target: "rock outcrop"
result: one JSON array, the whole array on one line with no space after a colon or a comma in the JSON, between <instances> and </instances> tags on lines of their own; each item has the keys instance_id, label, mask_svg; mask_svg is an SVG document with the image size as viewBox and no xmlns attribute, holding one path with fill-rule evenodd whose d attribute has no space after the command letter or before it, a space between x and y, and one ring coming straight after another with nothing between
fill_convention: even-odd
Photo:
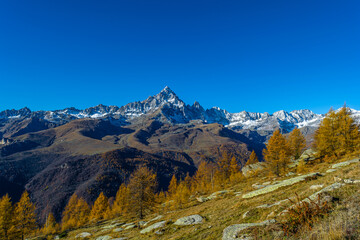
<instances>
[{"instance_id":1,"label":"rock outcrop","mask_svg":"<svg viewBox=\"0 0 360 240\"><path fill-rule=\"evenodd\" d=\"M271 219L273 220L267 220L263 222L257 223L251 223L235 224L228 227L223 230L223 235L222 240L227 240L246 239L252 239L252 237L247 234L242 234L242 231L252 227L259 227L271 224L271 223L275 223L275 220Z\"/></svg>"},{"instance_id":2,"label":"rock outcrop","mask_svg":"<svg viewBox=\"0 0 360 240\"><path fill-rule=\"evenodd\" d=\"M282 187L289 186L295 184L299 182L304 181L308 178L311 178L316 177L321 175L318 173L311 173L309 174L308 174L296 177L290 179L284 180L278 183L271 185L269 185L265 187L248 193L243 195L242 198L251 198L260 195L268 193L276 190Z\"/></svg>"},{"instance_id":3,"label":"rock outcrop","mask_svg":"<svg viewBox=\"0 0 360 240\"><path fill-rule=\"evenodd\" d=\"M181 218L177 220L177 221L173 224L182 226L184 225L188 225L201 224L203 222L203 218L199 215L195 214L197 215L193 215Z\"/></svg>"}]
</instances>

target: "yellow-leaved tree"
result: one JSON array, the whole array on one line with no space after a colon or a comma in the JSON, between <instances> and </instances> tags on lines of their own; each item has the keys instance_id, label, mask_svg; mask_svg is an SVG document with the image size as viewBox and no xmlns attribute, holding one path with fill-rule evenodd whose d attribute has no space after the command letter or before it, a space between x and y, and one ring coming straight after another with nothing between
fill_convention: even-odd
<instances>
[{"instance_id":1,"label":"yellow-leaved tree","mask_svg":"<svg viewBox=\"0 0 360 240\"><path fill-rule=\"evenodd\" d=\"M94 203L90 213L90 221L97 221L101 220L106 219L109 217L110 211L108 198L101 192L99 195L99 196Z\"/></svg>"},{"instance_id":2,"label":"yellow-leaved tree","mask_svg":"<svg viewBox=\"0 0 360 240\"><path fill-rule=\"evenodd\" d=\"M121 184L118 191L117 192L114 203L113 204L112 211L112 215L116 217L126 214L128 210L128 200L130 196L129 195L129 190L126 186L125 184Z\"/></svg>"},{"instance_id":3,"label":"yellow-leaved tree","mask_svg":"<svg viewBox=\"0 0 360 240\"><path fill-rule=\"evenodd\" d=\"M240 182L243 177L242 173L240 169L240 167L237 160L236 159L234 155L231 159L230 164L230 175L229 179L232 184L234 184Z\"/></svg>"},{"instance_id":4,"label":"yellow-leaved tree","mask_svg":"<svg viewBox=\"0 0 360 240\"><path fill-rule=\"evenodd\" d=\"M177 178L176 177L174 173L170 181L168 188L168 193L167 195L169 200L175 199L174 198L175 194L176 195L178 184Z\"/></svg>"},{"instance_id":5,"label":"yellow-leaved tree","mask_svg":"<svg viewBox=\"0 0 360 240\"><path fill-rule=\"evenodd\" d=\"M339 157L352 152L356 150L360 145L360 138L359 127L355 123L351 116L350 109L345 106L337 112L331 109L330 110L322 121L319 127L315 133L314 140L314 147L319 157L323 158L324 157Z\"/></svg>"},{"instance_id":6,"label":"yellow-leaved tree","mask_svg":"<svg viewBox=\"0 0 360 240\"><path fill-rule=\"evenodd\" d=\"M12 235L11 239L20 239L24 240L26 236L28 236L33 233L36 229L37 227L35 210L35 206L31 201L29 195L27 191L25 191L22 195L18 203L16 203L14 213L14 225L11 231Z\"/></svg>"},{"instance_id":7,"label":"yellow-leaved tree","mask_svg":"<svg viewBox=\"0 0 360 240\"><path fill-rule=\"evenodd\" d=\"M180 181L177 187L176 192L173 198L173 202L174 201L172 205L174 209L183 208L185 204L189 202L190 192L189 186L185 180L181 181Z\"/></svg>"},{"instance_id":8,"label":"yellow-leaved tree","mask_svg":"<svg viewBox=\"0 0 360 240\"><path fill-rule=\"evenodd\" d=\"M290 133L287 139L289 150L291 155L294 159L298 159L302 153L306 146L306 142L305 138L301 132L298 128L294 128Z\"/></svg>"},{"instance_id":9,"label":"yellow-leaved tree","mask_svg":"<svg viewBox=\"0 0 360 240\"><path fill-rule=\"evenodd\" d=\"M42 233L47 235L48 234L55 234L58 230L58 225L53 214L51 213L49 213L47 217L44 225L42 229L41 230Z\"/></svg>"},{"instance_id":10,"label":"yellow-leaved tree","mask_svg":"<svg viewBox=\"0 0 360 240\"><path fill-rule=\"evenodd\" d=\"M263 151L264 159L268 162L270 169L275 175L280 176L282 168L284 171L286 167L286 165L290 159L289 154L289 150L287 142L285 138L280 132L280 130L276 130L271 137L266 145L266 147Z\"/></svg>"},{"instance_id":11,"label":"yellow-leaved tree","mask_svg":"<svg viewBox=\"0 0 360 240\"><path fill-rule=\"evenodd\" d=\"M151 170L144 166L141 166L131 175L128 186L130 195L129 202L129 212L135 215L141 219L144 217L147 212L151 211L155 204L155 193L157 186L157 177L155 173Z\"/></svg>"},{"instance_id":12,"label":"yellow-leaved tree","mask_svg":"<svg viewBox=\"0 0 360 240\"><path fill-rule=\"evenodd\" d=\"M214 189L214 182L215 168L214 164L210 163L206 161L202 161L200 164L194 177L194 191L204 194Z\"/></svg>"},{"instance_id":13,"label":"yellow-leaved tree","mask_svg":"<svg viewBox=\"0 0 360 240\"><path fill-rule=\"evenodd\" d=\"M10 230L12 226L13 208L10 197L7 194L1 198L0 201L0 239L9 240Z\"/></svg>"},{"instance_id":14,"label":"yellow-leaved tree","mask_svg":"<svg viewBox=\"0 0 360 240\"><path fill-rule=\"evenodd\" d=\"M63 213L62 224L62 230L72 229L73 228L81 226L89 222L90 207L89 206L84 199L80 198L75 194L73 194L68 203Z\"/></svg>"},{"instance_id":15,"label":"yellow-leaved tree","mask_svg":"<svg viewBox=\"0 0 360 240\"><path fill-rule=\"evenodd\" d=\"M259 162L258 158L254 150L251 152L251 153L249 158L245 165L249 165L254 164Z\"/></svg>"}]
</instances>

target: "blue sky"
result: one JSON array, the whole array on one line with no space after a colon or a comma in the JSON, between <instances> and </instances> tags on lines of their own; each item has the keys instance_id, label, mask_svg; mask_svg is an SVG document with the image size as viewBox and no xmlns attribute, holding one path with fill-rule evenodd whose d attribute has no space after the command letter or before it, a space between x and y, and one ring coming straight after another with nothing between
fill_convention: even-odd
<instances>
[{"instance_id":1,"label":"blue sky","mask_svg":"<svg viewBox=\"0 0 360 240\"><path fill-rule=\"evenodd\" d=\"M281 109L288 110L307 108L319 113L326 112L331 106L340 107L345 101L351 107L360 109L360 1L307 1L265 1L247 0L235 1L218 0L145 1L131 0L96 1L92 0L81 1L68 0L40 1L2 0L0 4L0 83L1 95L0 110L27 106L33 110L49 110L70 107L84 108L100 104L120 106L132 101L141 100L157 93L168 84L185 102L192 104L196 99L206 108L218 106L232 112L242 111L273 112Z\"/></svg>"}]
</instances>

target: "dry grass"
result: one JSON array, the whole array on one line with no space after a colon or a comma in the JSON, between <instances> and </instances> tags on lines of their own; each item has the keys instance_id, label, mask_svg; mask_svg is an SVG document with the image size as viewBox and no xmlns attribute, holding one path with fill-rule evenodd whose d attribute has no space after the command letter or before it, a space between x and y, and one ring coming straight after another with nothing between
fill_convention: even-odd
<instances>
[{"instance_id":1,"label":"dry grass","mask_svg":"<svg viewBox=\"0 0 360 240\"><path fill-rule=\"evenodd\" d=\"M292 196L299 195L299 199L304 199L318 190L311 190L309 186L320 184L327 186L334 183L334 177L360 179L360 164L356 163L345 167L332 173L328 173L323 176L316 179L312 179L279 189L277 191L255 197L251 199L244 199L240 197L236 197L231 193L203 203L199 203L194 199L190 202L186 208L174 211L163 209L161 213L168 222L162 235L158 235L154 233L141 235L138 228L115 233L110 230L104 230L100 227L107 224L114 220L106 222L96 226L91 226L68 233L68 237L63 239L73 239L76 234L86 231L92 233L94 237L108 235L115 237L127 237L130 239L161 239L165 240L178 239L221 239L223 229L230 225L235 224L249 222L257 222L269 219L268 215L273 212L276 215L293 204L289 201L283 201L280 205L276 205L269 208L255 208L264 204L273 204L282 200L285 200ZM290 236L285 239L309 239L310 233L313 239L358 239L360 224L359 210L360 206L360 198L359 185L347 185L330 194L340 199L335 205L328 215L313 222L311 230L299 230L296 236ZM260 184L270 181L279 181L293 177L287 177L275 178L265 173L263 173L229 188L231 191L245 193L255 190L250 186L255 183ZM283 239L282 230L281 225L275 224L265 228L255 229L251 230L256 239ZM199 225L178 227L172 224L179 218L193 214L199 214L205 218L205 222ZM334 163L318 163L306 169L306 172L319 172L324 173ZM121 222L137 222L137 220L129 218L120 218L115 220ZM246 219L242 216L246 211L250 211ZM156 214L146 217L145 221L152 219Z\"/></svg>"}]
</instances>

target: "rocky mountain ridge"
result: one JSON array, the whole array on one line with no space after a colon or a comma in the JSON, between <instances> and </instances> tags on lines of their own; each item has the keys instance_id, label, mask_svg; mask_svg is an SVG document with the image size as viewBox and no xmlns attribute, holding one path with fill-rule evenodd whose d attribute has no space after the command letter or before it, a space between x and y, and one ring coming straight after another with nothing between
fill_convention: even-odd
<instances>
[{"instance_id":1,"label":"rocky mountain ridge","mask_svg":"<svg viewBox=\"0 0 360 240\"><path fill-rule=\"evenodd\" d=\"M165 87L159 94L149 97L143 101L138 101L130 103L121 107L115 106L106 106L102 104L82 110L77 109L73 107L61 110L47 111L32 111L26 107L18 110L7 110L0 112L0 122L14 121L26 118L37 118L41 121L58 126L69 122L76 119L88 118L93 119L102 119L106 118L111 119L114 124L119 125L125 125L130 124L144 118L150 118L158 120L162 122L173 124L181 124L196 120L202 123L218 123L234 129L267 130L271 130L279 128L285 132L289 132L295 127L317 127L325 114L317 114L307 109L288 112L282 110L272 113L274 114L242 111L237 113L231 113L223 109L216 107L209 109L204 109L197 101L193 105L189 105L182 101L169 87ZM356 118L360 119L360 111L351 109L352 112Z\"/></svg>"}]
</instances>

